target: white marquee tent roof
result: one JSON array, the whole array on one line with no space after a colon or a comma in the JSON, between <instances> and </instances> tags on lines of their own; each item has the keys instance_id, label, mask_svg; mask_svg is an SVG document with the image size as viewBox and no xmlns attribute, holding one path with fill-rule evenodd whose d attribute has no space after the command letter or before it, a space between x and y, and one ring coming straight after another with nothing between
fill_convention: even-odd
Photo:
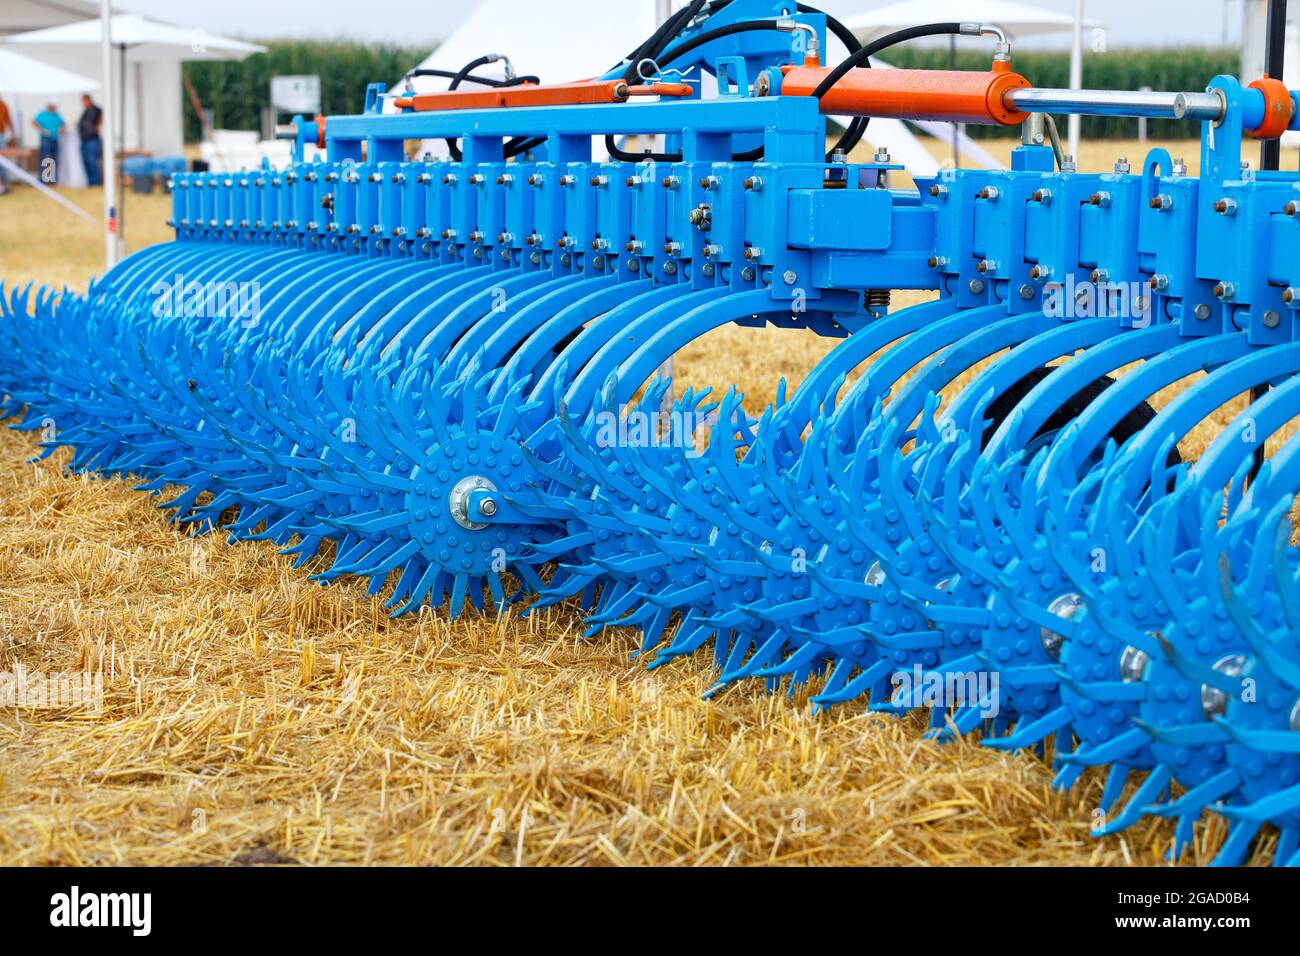
<instances>
[{"instance_id":1,"label":"white marquee tent roof","mask_svg":"<svg viewBox=\"0 0 1300 956\"><path fill-rule=\"evenodd\" d=\"M213 60L241 60L252 54L266 52L265 48L252 43L211 35L202 30L176 26L152 20L136 14L118 14L111 17L111 39L115 47L126 47L131 62ZM98 18L12 35L2 42L33 51L33 55L41 55L41 51L54 55L80 55L91 47L98 48L102 38L102 26Z\"/></svg>"},{"instance_id":2,"label":"white marquee tent roof","mask_svg":"<svg viewBox=\"0 0 1300 956\"><path fill-rule=\"evenodd\" d=\"M70 93L81 93L98 88L99 84L97 80L30 58L0 47L0 93L51 95Z\"/></svg>"}]
</instances>

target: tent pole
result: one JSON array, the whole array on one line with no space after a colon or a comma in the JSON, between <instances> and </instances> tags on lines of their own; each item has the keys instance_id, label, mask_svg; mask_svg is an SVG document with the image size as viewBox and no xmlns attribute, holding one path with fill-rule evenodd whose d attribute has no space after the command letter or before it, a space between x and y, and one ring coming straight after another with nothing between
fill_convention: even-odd
<instances>
[{"instance_id":1,"label":"tent pole","mask_svg":"<svg viewBox=\"0 0 1300 956\"><path fill-rule=\"evenodd\" d=\"M117 233L119 257L125 255L125 216L126 192L121 171L122 155L125 151L126 135L126 66L127 44L120 44L118 65L119 131L120 148L118 149L116 161L119 190L118 205L118 226Z\"/></svg>"},{"instance_id":2,"label":"tent pole","mask_svg":"<svg viewBox=\"0 0 1300 956\"><path fill-rule=\"evenodd\" d=\"M1084 16L1084 0L1074 0L1074 15L1070 65L1070 88L1077 90L1082 88L1083 59L1083 41L1082 36ZM1081 116L1071 114L1068 119L1068 149L1071 156L1078 162L1080 146L1081 128Z\"/></svg>"},{"instance_id":3,"label":"tent pole","mask_svg":"<svg viewBox=\"0 0 1300 956\"><path fill-rule=\"evenodd\" d=\"M101 144L106 142L110 151L114 150L114 125L117 120L112 101L112 77L111 0L101 0L101 18L102 38L101 49L104 95ZM104 202L105 244L105 271L111 269L117 261L116 220L116 169L115 154L101 158Z\"/></svg>"}]
</instances>

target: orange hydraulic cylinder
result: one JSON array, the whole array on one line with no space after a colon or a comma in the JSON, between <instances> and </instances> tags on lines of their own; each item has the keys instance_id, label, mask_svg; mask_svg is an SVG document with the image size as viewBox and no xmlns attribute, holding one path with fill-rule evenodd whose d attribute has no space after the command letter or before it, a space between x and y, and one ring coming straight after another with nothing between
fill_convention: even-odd
<instances>
[{"instance_id":1,"label":"orange hydraulic cylinder","mask_svg":"<svg viewBox=\"0 0 1300 956\"><path fill-rule=\"evenodd\" d=\"M1014 125L1024 121L1028 115L1005 102L1005 95L1013 89L1030 87L1029 80L1010 70L1010 64L999 62L988 72L854 68L842 77L821 99L820 112L833 115L856 115L914 120L931 120L983 125ZM810 96L831 71L828 67L796 66L785 69L780 94L788 96Z\"/></svg>"}]
</instances>

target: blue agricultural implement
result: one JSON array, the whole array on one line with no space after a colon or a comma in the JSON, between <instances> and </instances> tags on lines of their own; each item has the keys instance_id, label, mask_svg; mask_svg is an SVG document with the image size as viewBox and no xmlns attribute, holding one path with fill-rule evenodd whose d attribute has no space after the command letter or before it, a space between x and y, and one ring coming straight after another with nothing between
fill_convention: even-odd
<instances>
[{"instance_id":1,"label":"blue agricultural implement","mask_svg":"<svg viewBox=\"0 0 1300 956\"><path fill-rule=\"evenodd\" d=\"M46 429L46 451L69 446L72 469L135 477L187 526L276 543L303 563L317 557L320 581L361 576L394 612L582 600L592 628L636 628L652 667L711 646L721 688L747 677L788 689L813 681L815 707L860 700L877 712L929 709L934 736L981 732L984 745L1051 754L1061 788L1103 766L1106 833L1151 814L1173 819L1176 857L1207 810L1231 821L1219 863L1238 863L1266 839L1278 864L1300 864L1300 560L1289 515L1300 484L1300 438L1290 436L1300 390L1300 176L1242 162L1243 139L1273 140L1300 125L1296 94L1275 79L1212 78L1200 92L1040 90L1012 70L1009 43L997 27L947 22L902 31L863 47L823 12L769 0L694 1L601 78L559 85L476 77L471 63L439 94L369 87L361 115L296 120L295 160L285 168L176 175L172 241L135 253L82 293L25 287L1 295L0 393L22 429ZM841 340L799 385L763 409L746 409L740 392L675 391L657 371L688 343L730 323L804 328ZM951 169L898 190L888 154L848 162L871 116L1022 126L1010 171ZM1106 174L1081 173L1058 147L1052 113L1179 118L1201 129L1200 177L1162 149ZM905 39L953 34L990 37L990 70L966 73L871 70L869 57ZM820 63L829 29L853 51L838 67ZM1216 420L1214 441L1191 463L1185 438ZM895 290L930 290L934 300L891 312ZM449 159L407 153L412 141L444 141ZM827 115L854 117L827 154ZM645 153L623 152L629 136L655 145Z\"/></svg>"}]
</instances>

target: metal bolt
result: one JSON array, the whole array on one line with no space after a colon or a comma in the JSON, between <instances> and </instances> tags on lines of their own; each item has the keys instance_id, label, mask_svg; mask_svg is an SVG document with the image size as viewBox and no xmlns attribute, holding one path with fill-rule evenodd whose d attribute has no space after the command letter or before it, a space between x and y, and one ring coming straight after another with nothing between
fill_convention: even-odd
<instances>
[{"instance_id":1,"label":"metal bolt","mask_svg":"<svg viewBox=\"0 0 1300 956\"><path fill-rule=\"evenodd\" d=\"M1103 208L1107 208L1111 205L1112 199L1111 194L1103 190L1092 195L1089 201L1091 205Z\"/></svg>"},{"instance_id":2,"label":"metal bolt","mask_svg":"<svg viewBox=\"0 0 1300 956\"><path fill-rule=\"evenodd\" d=\"M1062 159L1060 168L1062 173L1073 173L1077 172L1077 163L1075 157L1067 154Z\"/></svg>"},{"instance_id":3,"label":"metal bolt","mask_svg":"<svg viewBox=\"0 0 1300 956\"><path fill-rule=\"evenodd\" d=\"M592 262L593 269L597 271L603 271L606 265L604 257L598 255L593 257Z\"/></svg>"},{"instance_id":4,"label":"metal bolt","mask_svg":"<svg viewBox=\"0 0 1300 956\"><path fill-rule=\"evenodd\" d=\"M745 266L742 270L742 278L746 281L754 281L756 274L755 269L751 266Z\"/></svg>"},{"instance_id":5,"label":"metal bolt","mask_svg":"<svg viewBox=\"0 0 1300 956\"><path fill-rule=\"evenodd\" d=\"M1196 319L1200 321L1206 321L1211 317L1212 311L1208 304L1204 303L1198 303L1193 310L1193 314Z\"/></svg>"},{"instance_id":6,"label":"metal bolt","mask_svg":"<svg viewBox=\"0 0 1300 956\"><path fill-rule=\"evenodd\" d=\"M1046 280L1050 274L1050 267L1040 264L1035 264L1029 271L1029 275L1031 279L1040 280Z\"/></svg>"},{"instance_id":7,"label":"metal bolt","mask_svg":"<svg viewBox=\"0 0 1300 956\"><path fill-rule=\"evenodd\" d=\"M713 263L706 262L702 267L701 271L703 276L711 278L715 275L716 270Z\"/></svg>"},{"instance_id":8,"label":"metal bolt","mask_svg":"<svg viewBox=\"0 0 1300 956\"><path fill-rule=\"evenodd\" d=\"M939 184L934 184L929 189L929 196L936 198L945 198L948 194L948 189L946 186Z\"/></svg>"},{"instance_id":9,"label":"metal bolt","mask_svg":"<svg viewBox=\"0 0 1300 956\"><path fill-rule=\"evenodd\" d=\"M928 266L932 269L941 270L948 265L948 261L946 257L940 256L931 256L928 260Z\"/></svg>"},{"instance_id":10,"label":"metal bolt","mask_svg":"<svg viewBox=\"0 0 1300 956\"><path fill-rule=\"evenodd\" d=\"M1213 292L1216 297L1226 301L1229 301L1235 297L1235 286L1231 283L1227 283L1219 282L1214 288Z\"/></svg>"},{"instance_id":11,"label":"metal bolt","mask_svg":"<svg viewBox=\"0 0 1300 956\"><path fill-rule=\"evenodd\" d=\"M1033 299L1036 294L1035 290L1030 284L1026 283L1020 286L1019 290L1019 294L1022 300L1028 301Z\"/></svg>"},{"instance_id":12,"label":"metal bolt","mask_svg":"<svg viewBox=\"0 0 1300 956\"><path fill-rule=\"evenodd\" d=\"M1296 201L1291 201L1286 204L1283 209L1284 214L1290 217L1294 217L1296 215L1298 207Z\"/></svg>"},{"instance_id":13,"label":"metal bolt","mask_svg":"<svg viewBox=\"0 0 1300 956\"><path fill-rule=\"evenodd\" d=\"M1155 274L1148 281L1148 286L1155 291L1163 291L1168 288L1169 280L1167 275L1161 274Z\"/></svg>"},{"instance_id":14,"label":"metal bolt","mask_svg":"<svg viewBox=\"0 0 1300 956\"><path fill-rule=\"evenodd\" d=\"M978 192L978 198L986 200L990 202L995 202L999 199L1000 192L996 186L985 186Z\"/></svg>"},{"instance_id":15,"label":"metal bolt","mask_svg":"<svg viewBox=\"0 0 1300 956\"><path fill-rule=\"evenodd\" d=\"M1231 198L1225 198L1216 201L1213 205L1213 210L1217 213L1228 216L1234 216L1237 210L1237 204L1235 200Z\"/></svg>"},{"instance_id":16,"label":"metal bolt","mask_svg":"<svg viewBox=\"0 0 1300 956\"><path fill-rule=\"evenodd\" d=\"M1118 157L1114 166L1114 172L1118 174L1126 174L1130 172L1131 168L1128 159L1125 157Z\"/></svg>"},{"instance_id":17,"label":"metal bolt","mask_svg":"<svg viewBox=\"0 0 1300 956\"><path fill-rule=\"evenodd\" d=\"M788 286L793 286L798 280L797 272L787 269L782 276L783 282Z\"/></svg>"},{"instance_id":18,"label":"metal bolt","mask_svg":"<svg viewBox=\"0 0 1300 956\"><path fill-rule=\"evenodd\" d=\"M1034 191L1031 196L1031 200L1039 204L1047 205L1051 203L1053 195L1050 189L1043 188Z\"/></svg>"},{"instance_id":19,"label":"metal bolt","mask_svg":"<svg viewBox=\"0 0 1300 956\"><path fill-rule=\"evenodd\" d=\"M978 295L983 293L985 290L985 284L983 280L979 278L972 278L967 286L971 293Z\"/></svg>"},{"instance_id":20,"label":"metal bolt","mask_svg":"<svg viewBox=\"0 0 1300 956\"><path fill-rule=\"evenodd\" d=\"M742 185L744 189L757 192L761 191L763 186L763 180L759 176L754 176L744 180Z\"/></svg>"},{"instance_id":21,"label":"metal bolt","mask_svg":"<svg viewBox=\"0 0 1300 956\"><path fill-rule=\"evenodd\" d=\"M1172 173L1173 177L1181 177L1187 175L1187 164L1184 158L1176 158L1173 160Z\"/></svg>"},{"instance_id":22,"label":"metal bolt","mask_svg":"<svg viewBox=\"0 0 1300 956\"><path fill-rule=\"evenodd\" d=\"M490 498L485 498L480 501L478 510L482 516L490 518L496 514L498 510L498 506L494 499Z\"/></svg>"},{"instance_id":23,"label":"metal bolt","mask_svg":"<svg viewBox=\"0 0 1300 956\"><path fill-rule=\"evenodd\" d=\"M1263 323L1266 328L1273 329L1277 328L1280 324L1281 318L1279 313L1275 310L1270 309L1264 312L1262 318Z\"/></svg>"},{"instance_id":24,"label":"metal bolt","mask_svg":"<svg viewBox=\"0 0 1300 956\"><path fill-rule=\"evenodd\" d=\"M666 189L673 189L680 185L680 178L674 175L666 176L662 181L662 186Z\"/></svg>"},{"instance_id":25,"label":"metal bolt","mask_svg":"<svg viewBox=\"0 0 1300 956\"><path fill-rule=\"evenodd\" d=\"M676 262L670 261L666 261L663 265L663 272L667 275L675 275L678 270L678 266Z\"/></svg>"},{"instance_id":26,"label":"metal bolt","mask_svg":"<svg viewBox=\"0 0 1300 956\"><path fill-rule=\"evenodd\" d=\"M1295 287L1289 287L1283 291L1281 295L1282 301L1289 306L1295 302L1297 295Z\"/></svg>"},{"instance_id":27,"label":"metal bolt","mask_svg":"<svg viewBox=\"0 0 1300 956\"><path fill-rule=\"evenodd\" d=\"M640 260L633 258L628 260L627 265L627 269L632 272L638 272L640 269Z\"/></svg>"}]
</instances>

